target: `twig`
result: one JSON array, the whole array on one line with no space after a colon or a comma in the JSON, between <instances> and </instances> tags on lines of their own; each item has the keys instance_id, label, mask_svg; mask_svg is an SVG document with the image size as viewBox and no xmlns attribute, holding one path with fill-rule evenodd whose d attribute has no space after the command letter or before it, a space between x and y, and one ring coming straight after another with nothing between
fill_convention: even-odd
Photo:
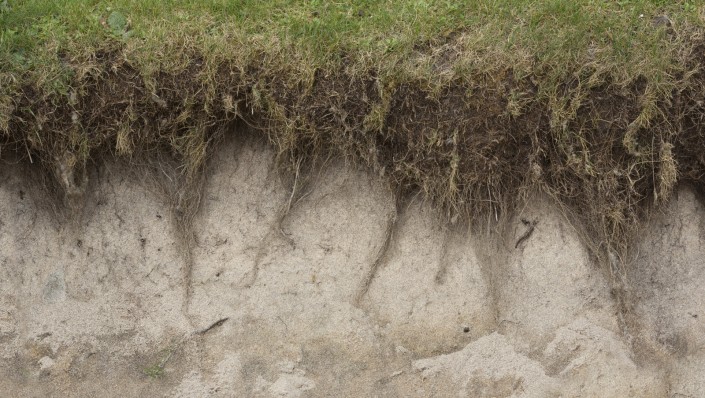
<instances>
[{"instance_id":1,"label":"twig","mask_svg":"<svg viewBox=\"0 0 705 398\"><path fill-rule=\"evenodd\" d=\"M229 321L229 317L227 317L219 320L215 322L209 326L193 333L195 335L202 335L208 332L217 327L222 326L228 319Z\"/></svg>"},{"instance_id":2,"label":"twig","mask_svg":"<svg viewBox=\"0 0 705 398\"><path fill-rule=\"evenodd\" d=\"M524 225L528 227L524 234L518 239L515 245L515 249L532 235L537 224L538 224L538 220L530 221L523 219L521 220Z\"/></svg>"}]
</instances>

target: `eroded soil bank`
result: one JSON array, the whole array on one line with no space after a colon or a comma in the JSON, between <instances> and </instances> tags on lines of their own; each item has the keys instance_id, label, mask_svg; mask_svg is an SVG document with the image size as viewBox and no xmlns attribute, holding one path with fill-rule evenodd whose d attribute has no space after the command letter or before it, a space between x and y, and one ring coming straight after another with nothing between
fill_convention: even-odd
<instances>
[{"instance_id":1,"label":"eroded soil bank","mask_svg":"<svg viewBox=\"0 0 705 398\"><path fill-rule=\"evenodd\" d=\"M173 221L173 205L148 174L137 172L118 162L92 167L84 206L69 223L56 215L35 174L25 165L3 163L0 169L0 388L6 396L325 397L331 396L406 397L705 397L705 311L705 208L698 194L682 185L663 213L653 214L633 251L624 275L615 276L599 267L559 208L537 194L515 213L504 232L477 233L458 225L444 226L435 210L420 197L398 206L382 178L341 163L326 167L295 200L278 177L270 147L251 138L227 138L211 159L199 210L193 222L194 242L188 250ZM617 303L614 278L622 280L627 302Z\"/></svg>"}]
</instances>

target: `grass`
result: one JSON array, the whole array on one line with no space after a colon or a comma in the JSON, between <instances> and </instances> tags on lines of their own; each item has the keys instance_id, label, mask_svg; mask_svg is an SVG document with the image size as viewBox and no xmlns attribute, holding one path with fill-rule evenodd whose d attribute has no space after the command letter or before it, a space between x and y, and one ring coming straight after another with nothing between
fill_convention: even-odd
<instances>
[{"instance_id":1,"label":"grass","mask_svg":"<svg viewBox=\"0 0 705 398\"><path fill-rule=\"evenodd\" d=\"M180 160L185 181L196 180L213 143L236 123L248 124L267 136L278 151L283 171L310 168L332 156L343 156L384 173L401 194L420 189L448 211L449 220L459 214L479 221L506 213L530 190L542 189L586 223L595 253L623 252L650 203L663 203L676 183L687 180L699 183L705 172L702 146L705 30L705 6L696 1L636 0L608 1L457 0L240 1L72 0L0 0L0 152L16 152L54 172L67 193L80 193L85 184L85 163L107 154L129 157L167 150Z\"/></svg>"},{"instance_id":2,"label":"grass","mask_svg":"<svg viewBox=\"0 0 705 398\"><path fill-rule=\"evenodd\" d=\"M154 364L143 369L143 373L147 376L152 379L157 379L163 377L165 372L164 368L162 367L158 364Z\"/></svg>"},{"instance_id":3,"label":"grass","mask_svg":"<svg viewBox=\"0 0 705 398\"><path fill-rule=\"evenodd\" d=\"M693 1L590 1L567 2L556 0L538 2L525 0L435 1L362 0L333 2L323 1L246 0L242 1L210 0L199 1L179 0L171 2L126 0L104 1L74 0L52 1L30 0L21 1L3 0L0 16L3 61L16 71L60 70L58 55L67 52L79 56L94 53L112 41L124 43L142 57L136 60L144 67L151 69L174 63L161 55L169 45L190 42L203 52L226 50L237 44L226 40L243 41L250 45L264 44L260 51L284 50L306 55L307 68L325 66L339 61L344 53L375 64L393 63L409 57L420 43L435 41L462 31L473 33L472 49L511 59L522 53L532 55L537 63L559 74L573 62L586 60L590 48L595 62L609 67L619 65L625 80L631 75L647 73L655 78L663 78L664 66L673 61L666 51L662 30L654 29L653 18L665 14L675 25L700 24L702 9ZM111 16L122 23L110 25ZM270 48L274 41L282 48ZM236 54L222 54L227 58Z\"/></svg>"}]
</instances>

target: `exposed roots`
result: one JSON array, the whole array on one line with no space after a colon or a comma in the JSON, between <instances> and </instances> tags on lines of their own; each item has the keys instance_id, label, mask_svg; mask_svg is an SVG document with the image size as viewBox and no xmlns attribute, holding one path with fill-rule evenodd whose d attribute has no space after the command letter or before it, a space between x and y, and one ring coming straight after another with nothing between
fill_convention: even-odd
<instances>
[{"instance_id":1,"label":"exposed roots","mask_svg":"<svg viewBox=\"0 0 705 398\"><path fill-rule=\"evenodd\" d=\"M55 159L55 174L58 181L61 185L64 195L64 203L66 207L74 209L78 207L83 199L88 181L88 177L85 169L86 165L82 163L77 163L76 159L70 152L65 152L62 156Z\"/></svg>"},{"instance_id":2,"label":"exposed roots","mask_svg":"<svg viewBox=\"0 0 705 398\"><path fill-rule=\"evenodd\" d=\"M385 261L391 243L394 237L394 233L396 230L399 213L397 204L393 210L388 216L385 231L384 240L360 285L354 298L354 305L359 306L367 293L376 274L379 268Z\"/></svg>"},{"instance_id":3,"label":"exposed roots","mask_svg":"<svg viewBox=\"0 0 705 398\"><path fill-rule=\"evenodd\" d=\"M491 224L515 208L527 191L541 189L574 214L576 220L586 225L585 241L607 268L608 251L615 251L621 259L649 206L665 203L677 182L686 181L701 185L705 171L705 75L702 65L703 36L693 33L672 71L673 81L668 87L643 78L615 81L609 73L588 65L567 71L562 81L542 81L542 75L518 74L511 65L465 65L464 74L417 75L380 70L347 60L333 69L297 70L284 64L268 65L226 57L213 65L192 49L184 49L192 61L176 69L143 76L118 46L87 59L74 59L66 66L82 71L73 76L67 95L40 92L35 86L20 87L14 98L2 101L2 153L10 149L24 152L53 169L68 198L79 198L86 184L85 164L107 153L130 158L136 153L168 153L178 160L178 174L184 176L174 205L180 229L187 232L199 201L199 174L213 142L238 121L267 136L275 148L281 169L295 178L285 214L297 202L308 174L332 157L342 157L351 162L364 165L386 177L400 196L421 191L444 211L450 220L469 219L476 224ZM462 34L441 42L444 52L430 46L419 46L417 55L435 69L447 71L460 53Z\"/></svg>"},{"instance_id":4,"label":"exposed roots","mask_svg":"<svg viewBox=\"0 0 705 398\"><path fill-rule=\"evenodd\" d=\"M439 285L441 285L445 283L447 273L449 264L447 259L449 242L450 238L452 234L450 228L446 227L444 230L444 236L441 249L441 253L439 259L439 265L434 278L434 282Z\"/></svg>"}]
</instances>

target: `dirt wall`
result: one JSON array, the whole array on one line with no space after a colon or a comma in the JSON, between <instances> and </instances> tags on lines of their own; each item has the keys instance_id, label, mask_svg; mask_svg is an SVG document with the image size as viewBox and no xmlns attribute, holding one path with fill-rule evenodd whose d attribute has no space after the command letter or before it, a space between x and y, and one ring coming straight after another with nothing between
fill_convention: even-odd
<instances>
[{"instance_id":1,"label":"dirt wall","mask_svg":"<svg viewBox=\"0 0 705 398\"><path fill-rule=\"evenodd\" d=\"M6 162L0 166L0 388L11 396L320 397L328 396L617 397L704 396L705 294L705 209L696 192L682 186L664 213L655 213L631 256L627 274L619 276L627 285L618 303L613 275L596 264L574 228L550 200L536 193L499 230L475 231L461 224L445 225L433 207L418 196L398 204L383 180L363 170L335 161L317 174L296 198L279 179L270 147L258 140L233 136L225 140L210 160L199 209L193 221L193 242L186 247L174 221L174 205L149 175L116 161L93 166L82 207L68 217L52 212L51 200L31 166Z\"/></svg>"}]
</instances>

